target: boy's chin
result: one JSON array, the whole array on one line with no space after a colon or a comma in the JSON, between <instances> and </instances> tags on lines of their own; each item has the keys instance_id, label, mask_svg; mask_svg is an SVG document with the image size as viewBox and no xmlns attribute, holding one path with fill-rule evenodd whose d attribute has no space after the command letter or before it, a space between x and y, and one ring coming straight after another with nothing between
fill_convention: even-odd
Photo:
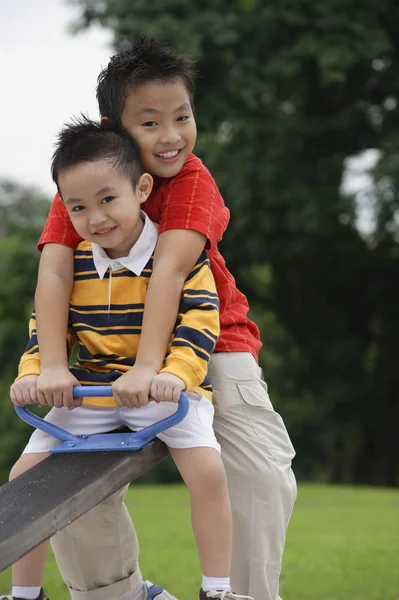
<instances>
[{"instance_id":1,"label":"boy's chin","mask_svg":"<svg viewBox=\"0 0 399 600\"><path fill-rule=\"evenodd\" d=\"M174 165L172 166L166 166L157 170L158 172L154 173L155 176L160 178L167 179L174 177L181 171L183 165Z\"/></svg>"},{"instance_id":2,"label":"boy's chin","mask_svg":"<svg viewBox=\"0 0 399 600\"><path fill-rule=\"evenodd\" d=\"M175 162L170 164L164 163L166 164L160 164L158 163L152 166L151 173L155 176L161 178L171 178L176 176L180 172L184 165L186 159L184 154Z\"/></svg>"},{"instance_id":3,"label":"boy's chin","mask_svg":"<svg viewBox=\"0 0 399 600\"><path fill-rule=\"evenodd\" d=\"M91 237L87 237L83 239L85 239L89 242L101 247L105 250L111 250L115 248L116 247L115 243L110 242L110 241L105 239L103 240L96 238Z\"/></svg>"}]
</instances>

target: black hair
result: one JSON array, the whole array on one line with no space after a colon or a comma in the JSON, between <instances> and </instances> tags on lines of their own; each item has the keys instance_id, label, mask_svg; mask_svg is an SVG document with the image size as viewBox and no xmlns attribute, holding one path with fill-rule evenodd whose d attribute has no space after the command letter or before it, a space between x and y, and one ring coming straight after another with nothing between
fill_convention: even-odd
<instances>
[{"instance_id":1,"label":"black hair","mask_svg":"<svg viewBox=\"0 0 399 600\"><path fill-rule=\"evenodd\" d=\"M133 43L130 49L122 51L112 57L106 68L98 75L97 98L101 116L106 117L115 123L119 123L128 95L141 84L153 81L172 82L181 81L189 94L191 106L193 105L195 86L194 82L196 73L194 62L188 58L173 51L164 43L154 38L142 35L138 40Z\"/></svg>"},{"instance_id":2,"label":"black hair","mask_svg":"<svg viewBox=\"0 0 399 600\"><path fill-rule=\"evenodd\" d=\"M52 159L51 170L52 177L60 193L58 181L61 172L69 168L84 162L91 162L99 160L108 160L115 171L130 178L135 187L144 171L140 161L140 152L136 141L123 129L117 125L109 123L101 123L93 121L83 115L76 117L59 132Z\"/></svg>"}]
</instances>

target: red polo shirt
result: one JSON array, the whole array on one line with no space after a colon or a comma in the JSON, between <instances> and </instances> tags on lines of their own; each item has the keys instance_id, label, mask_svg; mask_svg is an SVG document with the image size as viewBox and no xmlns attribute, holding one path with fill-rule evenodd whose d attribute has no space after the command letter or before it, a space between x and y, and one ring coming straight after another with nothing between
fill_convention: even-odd
<instances>
[{"instance_id":1,"label":"red polo shirt","mask_svg":"<svg viewBox=\"0 0 399 600\"><path fill-rule=\"evenodd\" d=\"M205 235L207 239L206 246L220 301L220 319L221 327L220 336L215 348L215 352L249 352L256 358L261 345L258 328L247 316L249 308L246 297L238 290L233 277L226 267L225 262L217 247L227 226L229 219L229 211L225 205L214 179L198 157L192 154L187 160L180 172L173 178L164 180L160 179L154 181L154 189L142 207L152 221L159 224L159 233L174 229L189 229L197 231ZM75 248L81 239L74 229L64 205L57 193L51 207L50 212L38 245L39 251L47 243L58 243Z\"/></svg>"}]
</instances>

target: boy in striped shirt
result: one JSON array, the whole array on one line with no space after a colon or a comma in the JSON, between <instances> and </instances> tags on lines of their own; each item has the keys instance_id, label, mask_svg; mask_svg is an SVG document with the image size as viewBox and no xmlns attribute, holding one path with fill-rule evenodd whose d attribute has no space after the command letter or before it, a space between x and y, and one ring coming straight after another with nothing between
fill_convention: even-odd
<instances>
[{"instance_id":1,"label":"boy in striped shirt","mask_svg":"<svg viewBox=\"0 0 399 600\"><path fill-rule=\"evenodd\" d=\"M71 347L77 343L79 347L78 360L70 369L80 384L93 385L113 384L134 365L139 344L144 305L158 236L156 227L140 208L151 192L153 179L140 165L138 147L132 138L118 127L107 124L101 125L82 119L65 128L60 134L52 165L53 178L76 231L84 239L75 250L74 282L69 307L68 339ZM185 390L189 399L189 412L183 421L158 435L166 444L190 492L193 526L203 573L202 585L198 598L239 598L230 589L231 538L232 534L231 514L225 474L218 443L213 432L212 392L206 377L208 363L219 333L219 303L208 257L204 250L184 283L176 324L162 368L153 379L151 389L157 403L146 398L141 407L128 406L116 398L86 398L81 406L53 408L47 416L47 420L77 435L107 432L124 425L133 430L139 430L173 413L181 391ZM29 392L32 381L42 370L34 315L30 322L31 337L20 364L18 379L11 389L13 403L22 405L32 402ZM12 598L44 597L41 589L29 584L43 569L47 553L47 541L14 565ZM49 450L59 442L46 432L36 430L13 470L14 477L47 457ZM125 598L134 600L134 591Z\"/></svg>"}]
</instances>

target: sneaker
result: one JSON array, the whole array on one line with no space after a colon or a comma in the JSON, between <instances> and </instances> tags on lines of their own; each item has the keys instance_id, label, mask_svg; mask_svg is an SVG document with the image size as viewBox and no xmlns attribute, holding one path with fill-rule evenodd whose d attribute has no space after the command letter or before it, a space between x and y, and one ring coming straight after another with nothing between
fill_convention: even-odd
<instances>
[{"instance_id":1,"label":"sneaker","mask_svg":"<svg viewBox=\"0 0 399 600\"><path fill-rule=\"evenodd\" d=\"M231 591L220 591L214 590L206 592L200 588L198 600L254 600L252 597L244 595L238 595Z\"/></svg>"},{"instance_id":2,"label":"sneaker","mask_svg":"<svg viewBox=\"0 0 399 600\"><path fill-rule=\"evenodd\" d=\"M147 600L178 600L168 592L161 587L152 583L146 579L145 583L147 588Z\"/></svg>"},{"instance_id":3,"label":"sneaker","mask_svg":"<svg viewBox=\"0 0 399 600\"><path fill-rule=\"evenodd\" d=\"M27 599L11 596L13 595L2 595L1 597L0 595L0 600L25 600ZM49 600L49 599L45 594L43 588L42 588L39 595L35 600Z\"/></svg>"}]
</instances>

